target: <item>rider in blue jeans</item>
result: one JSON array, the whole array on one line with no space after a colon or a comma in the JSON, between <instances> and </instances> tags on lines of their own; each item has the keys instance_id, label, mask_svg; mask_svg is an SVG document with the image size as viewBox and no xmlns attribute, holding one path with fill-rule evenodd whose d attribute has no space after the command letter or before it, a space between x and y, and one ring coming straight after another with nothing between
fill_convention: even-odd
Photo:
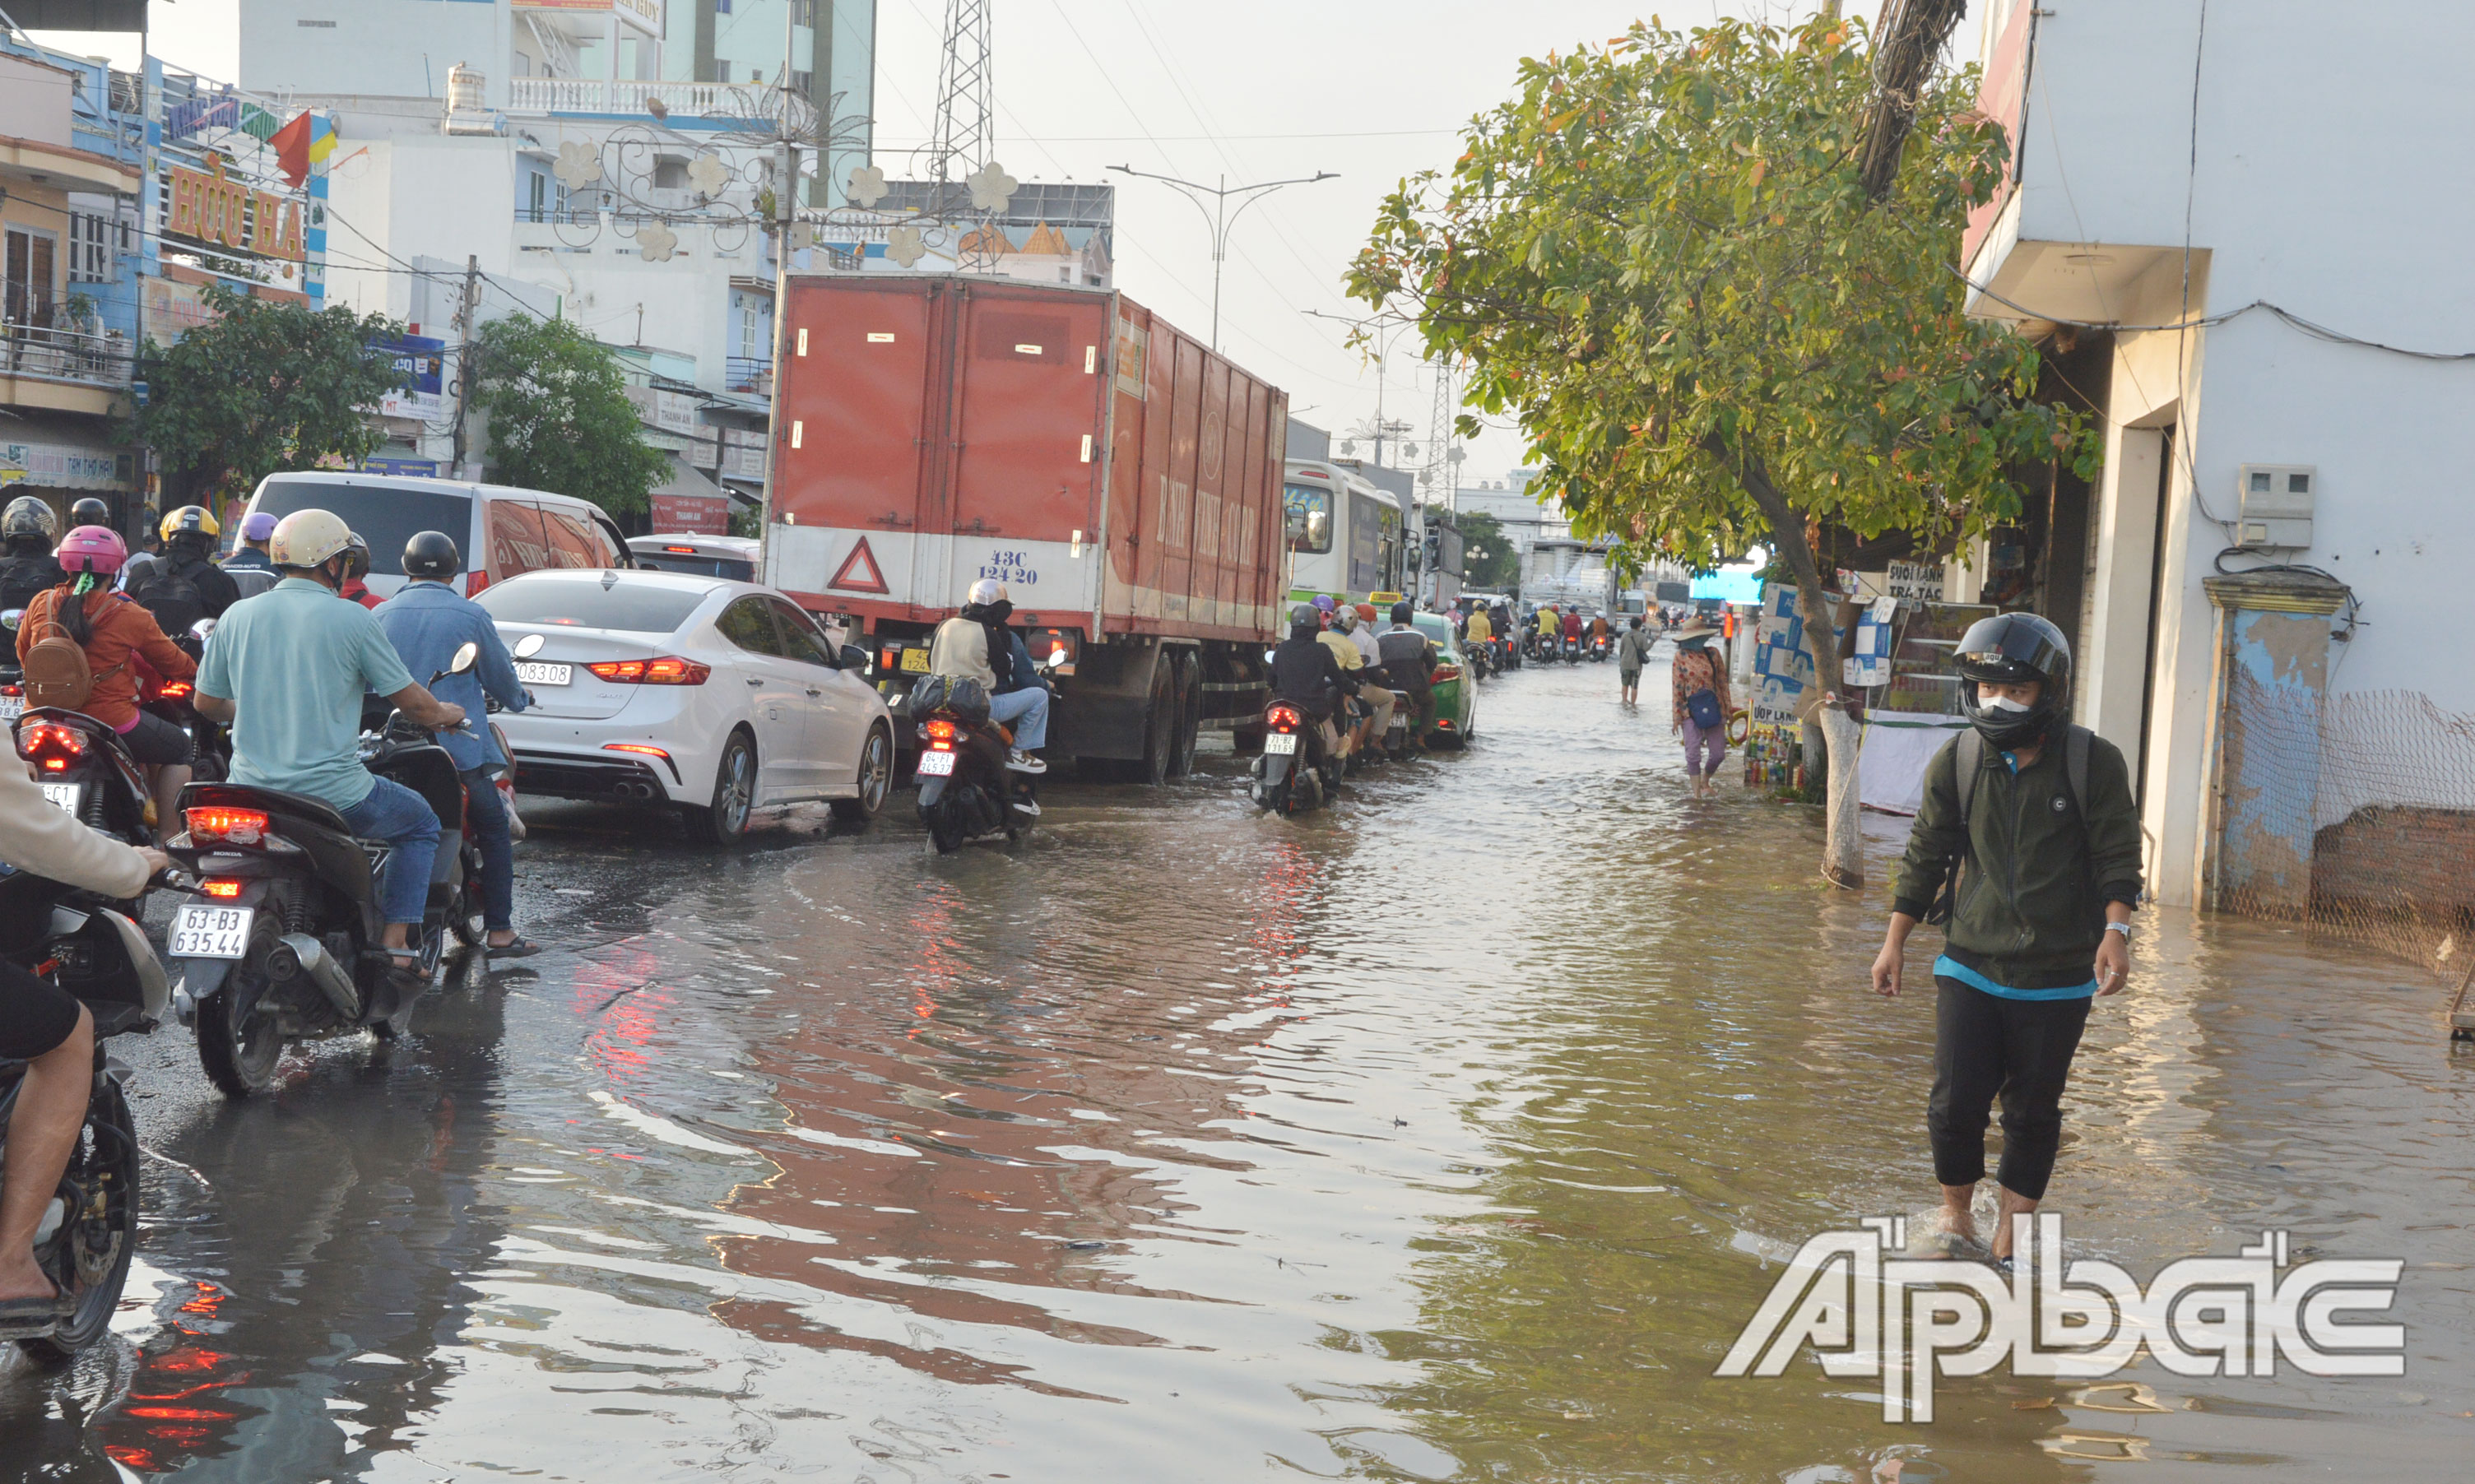
<instances>
[{"instance_id":1,"label":"rider in blue jeans","mask_svg":"<svg viewBox=\"0 0 2475 1484\"><path fill-rule=\"evenodd\" d=\"M343 521L325 510L306 509L282 518L272 534L268 554L283 577L271 591L229 609L207 647L196 683L195 703L202 716L233 725L232 782L313 796L335 808L356 838L382 839L392 846L379 885L385 924L382 941L400 985L416 981L417 957L408 947L412 931L423 919L441 825L420 793L366 770L356 755L362 695L374 691L418 724L444 731L464 721L462 707L439 701L412 678L369 610L337 598L353 534Z\"/></svg>"},{"instance_id":2,"label":"rider in blue jeans","mask_svg":"<svg viewBox=\"0 0 2475 1484\"><path fill-rule=\"evenodd\" d=\"M469 672L442 677L436 694L471 711L482 708L485 692L509 712L523 712L532 700L517 676L512 658L488 613L450 586L461 570L460 552L452 538L438 531L420 531L407 541L402 562L408 583L372 612L404 663L414 673L447 670L463 643L475 644L479 657ZM465 780L470 825L481 858L481 892L487 934L486 956L493 960L525 957L540 951L512 929L513 843L506 812L492 770L506 767L492 733L445 732L438 738Z\"/></svg>"}]
</instances>

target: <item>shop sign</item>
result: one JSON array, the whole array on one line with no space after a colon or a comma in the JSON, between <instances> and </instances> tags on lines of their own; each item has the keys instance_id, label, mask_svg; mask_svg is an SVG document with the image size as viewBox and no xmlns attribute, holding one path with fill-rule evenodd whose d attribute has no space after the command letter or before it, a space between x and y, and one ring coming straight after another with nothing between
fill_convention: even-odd
<instances>
[{"instance_id":1,"label":"shop sign","mask_svg":"<svg viewBox=\"0 0 2475 1484\"><path fill-rule=\"evenodd\" d=\"M21 442L0 442L0 485L22 483L44 487L88 489L119 489L127 487L130 455L80 447Z\"/></svg>"},{"instance_id":2,"label":"shop sign","mask_svg":"<svg viewBox=\"0 0 2475 1484\"><path fill-rule=\"evenodd\" d=\"M1904 598L1940 602L1944 596L1943 567L1940 562L1911 563L1895 561L1888 564L1885 581L1886 596L1896 598Z\"/></svg>"},{"instance_id":3,"label":"shop sign","mask_svg":"<svg viewBox=\"0 0 2475 1484\"><path fill-rule=\"evenodd\" d=\"M171 206L167 232L264 256L300 261L306 258L303 204L229 177L222 156L209 154L208 172L176 165L168 167Z\"/></svg>"},{"instance_id":4,"label":"shop sign","mask_svg":"<svg viewBox=\"0 0 2475 1484\"><path fill-rule=\"evenodd\" d=\"M656 493L651 496L651 520L655 531L718 535L728 535L728 501L727 497Z\"/></svg>"},{"instance_id":5,"label":"shop sign","mask_svg":"<svg viewBox=\"0 0 2475 1484\"><path fill-rule=\"evenodd\" d=\"M383 416L437 422L448 415L443 391L443 339L407 335L375 341L371 348L389 357L399 385L381 396L379 409Z\"/></svg>"},{"instance_id":6,"label":"shop sign","mask_svg":"<svg viewBox=\"0 0 2475 1484\"><path fill-rule=\"evenodd\" d=\"M208 302L206 287L166 278L146 277L142 280L145 309L145 325L149 337L164 345L177 343L187 331L220 317Z\"/></svg>"}]
</instances>

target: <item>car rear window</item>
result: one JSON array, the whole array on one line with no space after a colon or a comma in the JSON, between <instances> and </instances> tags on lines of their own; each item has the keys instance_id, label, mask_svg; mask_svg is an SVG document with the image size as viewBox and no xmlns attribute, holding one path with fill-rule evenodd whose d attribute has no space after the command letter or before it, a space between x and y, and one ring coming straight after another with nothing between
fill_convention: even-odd
<instances>
[{"instance_id":1,"label":"car rear window","mask_svg":"<svg viewBox=\"0 0 2475 1484\"><path fill-rule=\"evenodd\" d=\"M599 581L553 578L545 580L516 579L489 586L475 599L498 621L595 628L658 635L674 633L704 599L705 592L621 579L606 587Z\"/></svg>"},{"instance_id":2,"label":"car rear window","mask_svg":"<svg viewBox=\"0 0 2475 1484\"><path fill-rule=\"evenodd\" d=\"M754 580L753 563L726 557L665 552L649 552L637 547L634 561L641 568L749 582Z\"/></svg>"},{"instance_id":3,"label":"car rear window","mask_svg":"<svg viewBox=\"0 0 2475 1484\"><path fill-rule=\"evenodd\" d=\"M369 544L373 573L403 576L402 554L411 535L431 529L449 535L470 562L471 498L463 494L384 486L285 480L263 485L253 508L279 518L306 509L324 509L335 515Z\"/></svg>"}]
</instances>

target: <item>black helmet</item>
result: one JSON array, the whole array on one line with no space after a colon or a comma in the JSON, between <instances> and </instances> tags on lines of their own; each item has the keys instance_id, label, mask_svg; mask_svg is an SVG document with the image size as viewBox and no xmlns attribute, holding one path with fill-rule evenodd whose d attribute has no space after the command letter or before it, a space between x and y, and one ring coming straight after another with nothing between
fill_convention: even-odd
<instances>
[{"instance_id":1,"label":"black helmet","mask_svg":"<svg viewBox=\"0 0 2475 1484\"><path fill-rule=\"evenodd\" d=\"M72 527L84 525L110 526L112 523L109 505L102 499L87 497L75 501L70 508L68 524Z\"/></svg>"},{"instance_id":2,"label":"black helmet","mask_svg":"<svg viewBox=\"0 0 2475 1484\"><path fill-rule=\"evenodd\" d=\"M48 501L35 496L21 496L9 503L4 512L0 512L0 536L12 539L22 537L37 539L49 544L58 537L59 520Z\"/></svg>"},{"instance_id":3,"label":"black helmet","mask_svg":"<svg viewBox=\"0 0 2475 1484\"><path fill-rule=\"evenodd\" d=\"M2054 624L2036 614L2005 613L1977 621L1962 637L1954 655L1954 666L1967 680L2013 683L2041 682L2037 702L2025 710L1981 703L1974 684L1964 688L1962 699L1965 712L1986 742L2003 750L2030 743L2044 736L2056 720L2069 713L2072 659L2068 640Z\"/></svg>"},{"instance_id":4,"label":"black helmet","mask_svg":"<svg viewBox=\"0 0 2475 1484\"><path fill-rule=\"evenodd\" d=\"M371 570L370 551L367 541L356 533L350 533L348 540L342 575L346 581L365 577Z\"/></svg>"},{"instance_id":5,"label":"black helmet","mask_svg":"<svg viewBox=\"0 0 2475 1484\"><path fill-rule=\"evenodd\" d=\"M1403 600L1393 604L1390 617L1393 623L1406 626L1411 623L1414 613L1413 605L1409 600Z\"/></svg>"},{"instance_id":6,"label":"black helmet","mask_svg":"<svg viewBox=\"0 0 2475 1484\"><path fill-rule=\"evenodd\" d=\"M419 579L445 580L453 578L460 571L460 554L453 540L444 533L432 530L416 532L408 541L403 552L403 569L407 577Z\"/></svg>"}]
</instances>

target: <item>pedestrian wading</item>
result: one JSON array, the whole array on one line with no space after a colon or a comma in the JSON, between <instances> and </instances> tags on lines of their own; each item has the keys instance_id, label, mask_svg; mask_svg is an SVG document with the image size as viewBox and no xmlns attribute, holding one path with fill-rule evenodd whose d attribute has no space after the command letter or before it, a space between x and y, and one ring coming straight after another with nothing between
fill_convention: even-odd
<instances>
[{"instance_id":1,"label":"pedestrian wading","mask_svg":"<svg viewBox=\"0 0 2475 1484\"><path fill-rule=\"evenodd\" d=\"M2117 747L2067 720L2071 663L2068 642L2051 623L2032 614L2007 614L1981 620L1963 637L1954 662L1969 684L1965 704L1974 730L1947 744L1933 759L1895 891L1894 912L1872 975L1875 991L1896 996L1902 986L1905 939L1921 920L1945 924L1946 950L1933 966L1938 993L1935 1074L1926 1121L1948 1229L1973 1241L1973 1193L1984 1174L1984 1133L1997 1097L2004 1142L1997 1177L1999 1217L1990 1247L1997 1262L2009 1262L2012 1216L2036 1209L2046 1193L2061 1136L2060 1100L2094 996L2115 994L2128 976L2128 921L2141 894L2141 837L2125 762Z\"/></svg>"}]
</instances>

